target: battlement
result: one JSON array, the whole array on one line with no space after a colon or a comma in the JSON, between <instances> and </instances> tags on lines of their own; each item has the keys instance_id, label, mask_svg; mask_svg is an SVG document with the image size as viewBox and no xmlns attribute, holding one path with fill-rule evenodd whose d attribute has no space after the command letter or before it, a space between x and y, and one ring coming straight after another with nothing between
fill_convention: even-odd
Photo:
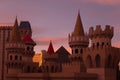
<instances>
[{"instance_id":1,"label":"battlement","mask_svg":"<svg viewBox=\"0 0 120 80\"><path fill-rule=\"evenodd\" d=\"M76 45L76 43L79 45L83 45L88 46L89 41L89 37L87 35L83 36L74 36L69 34L69 45L71 46Z\"/></svg>"},{"instance_id":2,"label":"battlement","mask_svg":"<svg viewBox=\"0 0 120 80\"><path fill-rule=\"evenodd\" d=\"M0 26L0 29L8 29L13 28L13 26Z\"/></svg>"},{"instance_id":3,"label":"battlement","mask_svg":"<svg viewBox=\"0 0 120 80\"><path fill-rule=\"evenodd\" d=\"M15 48L13 47L21 48L25 48L25 45L20 43L7 43L6 46L6 48Z\"/></svg>"},{"instance_id":4,"label":"battlement","mask_svg":"<svg viewBox=\"0 0 120 80\"><path fill-rule=\"evenodd\" d=\"M75 72L79 72L77 73L81 72L85 72L86 70L86 69L83 63L81 62L70 62L72 63L68 63L62 64L63 72L73 72L71 73Z\"/></svg>"},{"instance_id":5,"label":"battlement","mask_svg":"<svg viewBox=\"0 0 120 80\"><path fill-rule=\"evenodd\" d=\"M114 28L109 25L106 25L104 30L102 30L101 25L97 25L95 30L93 27L90 27L89 32L89 36L90 38L103 37L107 37L111 39L113 36L113 34Z\"/></svg>"}]
</instances>

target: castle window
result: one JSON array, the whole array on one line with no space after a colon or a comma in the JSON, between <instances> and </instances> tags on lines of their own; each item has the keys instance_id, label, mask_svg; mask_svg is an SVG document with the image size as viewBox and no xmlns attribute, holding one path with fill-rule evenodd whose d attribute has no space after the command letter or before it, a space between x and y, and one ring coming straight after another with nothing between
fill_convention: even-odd
<instances>
[{"instance_id":1,"label":"castle window","mask_svg":"<svg viewBox=\"0 0 120 80\"><path fill-rule=\"evenodd\" d=\"M31 51L33 51L33 47L32 46Z\"/></svg>"},{"instance_id":2,"label":"castle window","mask_svg":"<svg viewBox=\"0 0 120 80\"><path fill-rule=\"evenodd\" d=\"M100 63L101 60L99 55L96 55L95 59L96 63L96 67L100 67L101 61Z\"/></svg>"},{"instance_id":3,"label":"castle window","mask_svg":"<svg viewBox=\"0 0 120 80\"><path fill-rule=\"evenodd\" d=\"M97 42L97 47L99 47L99 42Z\"/></svg>"},{"instance_id":4,"label":"castle window","mask_svg":"<svg viewBox=\"0 0 120 80\"><path fill-rule=\"evenodd\" d=\"M81 57L79 55L78 59L79 61L83 61Z\"/></svg>"},{"instance_id":5,"label":"castle window","mask_svg":"<svg viewBox=\"0 0 120 80\"><path fill-rule=\"evenodd\" d=\"M95 45L93 42L93 49Z\"/></svg>"},{"instance_id":6,"label":"castle window","mask_svg":"<svg viewBox=\"0 0 120 80\"><path fill-rule=\"evenodd\" d=\"M104 46L104 42L102 42L102 48Z\"/></svg>"},{"instance_id":7,"label":"castle window","mask_svg":"<svg viewBox=\"0 0 120 80\"><path fill-rule=\"evenodd\" d=\"M109 45L109 43L106 44Z\"/></svg>"},{"instance_id":8,"label":"castle window","mask_svg":"<svg viewBox=\"0 0 120 80\"><path fill-rule=\"evenodd\" d=\"M109 53L109 55L107 59L107 67L109 67L110 69L112 62L112 57Z\"/></svg>"},{"instance_id":9,"label":"castle window","mask_svg":"<svg viewBox=\"0 0 120 80\"><path fill-rule=\"evenodd\" d=\"M56 65L55 72L57 72L58 67Z\"/></svg>"},{"instance_id":10,"label":"castle window","mask_svg":"<svg viewBox=\"0 0 120 80\"><path fill-rule=\"evenodd\" d=\"M29 45L27 48L28 52L30 49Z\"/></svg>"},{"instance_id":11,"label":"castle window","mask_svg":"<svg viewBox=\"0 0 120 80\"><path fill-rule=\"evenodd\" d=\"M21 55L19 59L22 60L22 56Z\"/></svg>"},{"instance_id":12,"label":"castle window","mask_svg":"<svg viewBox=\"0 0 120 80\"><path fill-rule=\"evenodd\" d=\"M91 56L89 55L88 54L86 61L89 68L92 68L93 67L92 60Z\"/></svg>"},{"instance_id":13,"label":"castle window","mask_svg":"<svg viewBox=\"0 0 120 80\"><path fill-rule=\"evenodd\" d=\"M51 72L54 72L54 66L51 67Z\"/></svg>"},{"instance_id":14,"label":"castle window","mask_svg":"<svg viewBox=\"0 0 120 80\"><path fill-rule=\"evenodd\" d=\"M15 59L16 60L18 60L18 56L16 54Z\"/></svg>"},{"instance_id":15,"label":"castle window","mask_svg":"<svg viewBox=\"0 0 120 80\"><path fill-rule=\"evenodd\" d=\"M12 60L12 54L10 57L10 60Z\"/></svg>"},{"instance_id":16,"label":"castle window","mask_svg":"<svg viewBox=\"0 0 120 80\"><path fill-rule=\"evenodd\" d=\"M47 65L46 68L47 72L49 72L49 69Z\"/></svg>"},{"instance_id":17,"label":"castle window","mask_svg":"<svg viewBox=\"0 0 120 80\"><path fill-rule=\"evenodd\" d=\"M79 53L78 52L78 49L75 49L75 54Z\"/></svg>"},{"instance_id":18,"label":"castle window","mask_svg":"<svg viewBox=\"0 0 120 80\"><path fill-rule=\"evenodd\" d=\"M30 72L30 66L27 67L27 72Z\"/></svg>"},{"instance_id":19,"label":"castle window","mask_svg":"<svg viewBox=\"0 0 120 80\"><path fill-rule=\"evenodd\" d=\"M81 55L83 53L83 49L81 49L80 51Z\"/></svg>"}]
</instances>

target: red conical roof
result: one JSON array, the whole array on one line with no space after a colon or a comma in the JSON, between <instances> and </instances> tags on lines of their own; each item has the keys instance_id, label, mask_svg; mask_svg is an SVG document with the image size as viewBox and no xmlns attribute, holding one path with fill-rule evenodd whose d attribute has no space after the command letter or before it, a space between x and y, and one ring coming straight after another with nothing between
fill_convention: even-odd
<instances>
[{"instance_id":1,"label":"red conical roof","mask_svg":"<svg viewBox=\"0 0 120 80\"><path fill-rule=\"evenodd\" d=\"M27 35L23 38L23 42L28 43L35 43L31 38L29 35Z\"/></svg>"},{"instance_id":2,"label":"red conical roof","mask_svg":"<svg viewBox=\"0 0 120 80\"><path fill-rule=\"evenodd\" d=\"M52 53L53 55L54 51L53 46L51 40L48 48L47 53L51 55Z\"/></svg>"}]
</instances>

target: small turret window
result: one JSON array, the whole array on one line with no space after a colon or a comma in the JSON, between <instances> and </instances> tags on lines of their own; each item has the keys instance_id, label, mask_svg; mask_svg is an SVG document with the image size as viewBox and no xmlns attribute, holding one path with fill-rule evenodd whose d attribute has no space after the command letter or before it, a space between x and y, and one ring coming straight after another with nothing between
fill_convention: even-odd
<instances>
[{"instance_id":1,"label":"small turret window","mask_svg":"<svg viewBox=\"0 0 120 80\"><path fill-rule=\"evenodd\" d=\"M15 59L16 60L18 60L18 56L16 54Z\"/></svg>"},{"instance_id":2,"label":"small turret window","mask_svg":"<svg viewBox=\"0 0 120 80\"><path fill-rule=\"evenodd\" d=\"M83 53L83 49L80 49L80 53L82 54Z\"/></svg>"},{"instance_id":3,"label":"small turret window","mask_svg":"<svg viewBox=\"0 0 120 80\"><path fill-rule=\"evenodd\" d=\"M10 57L10 60L12 60L12 54Z\"/></svg>"},{"instance_id":4,"label":"small turret window","mask_svg":"<svg viewBox=\"0 0 120 80\"><path fill-rule=\"evenodd\" d=\"M104 46L104 42L102 42L102 48Z\"/></svg>"},{"instance_id":5,"label":"small turret window","mask_svg":"<svg viewBox=\"0 0 120 80\"><path fill-rule=\"evenodd\" d=\"M28 52L30 49L29 45L27 48Z\"/></svg>"},{"instance_id":6,"label":"small turret window","mask_svg":"<svg viewBox=\"0 0 120 80\"><path fill-rule=\"evenodd\" d=\"M97 42L97 47L99 47L99 42Z\"/></svg>"},{"instance_id":7,"label":"small turret window","mask_svg":"<svg viewBox=\"0 0 120 80\"><path fill-rule=\"evenodd\" d=\"M79 53L78 52L78 49L75 49L75 54Z\"/></svg>"},{"instance_id":8,"label":"small turret window","mask_svg":"<svg viewBox=\"0 0 120 80\"><path fill-rule=\"evenodd\" d=\"M33 51L33 47L32 46L31 51Z\"/></svg>"}]
</instances>

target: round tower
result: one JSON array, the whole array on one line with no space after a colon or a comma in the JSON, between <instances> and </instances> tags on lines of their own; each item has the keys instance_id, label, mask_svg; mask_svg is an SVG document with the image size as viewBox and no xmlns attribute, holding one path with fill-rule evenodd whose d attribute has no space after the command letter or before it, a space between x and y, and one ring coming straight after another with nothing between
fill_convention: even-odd
<instances>
[{"instance_id":1,"label":"round tower","mask_svg":"<svg viewBox=\"0 0 120 80\"><path fill-rule=\"evenodd\" d=\"M21 73L22 72L22 68L24 64L23 61L24 47L24 45L22 41L21 42L21 37L20 37L18 25L17 18L16 18L12 31L12 35L10 37L10 42L9 40L6 44L6 52L5 56L6 54L5 58L7 67L7 73L15 74L16 73Z\"/></svg>"},{"instance_id":2,"label":"round tower","mask_svg":"<svg viewBox=\"0 0 120 80\"><path fill-rule=\"evenodd\" d=\"M107 46L111 46L111 40L113 36L113 27L109 26L111 25L106 25L104 30L102 30L100 25L97 25L95 31L92 26L89 30L89 36L91 40L91 46L96 47L100 47L101 46L102 47Z\"/></svg>"},{"instance_id":3,"label":"round tower","mask_svg":"<svg viewBox=\"0 0 120 80\"><path fill-rule=\"evenodd\" d=\"M78 14L75 26L74 30L72 34L69 34L69 46L70 46L72 50L72 54L80 54L80 56L83 52L83 49L87 47L88 47L89 42L89 38L88 38L87 34L84 34L84 31L81 19L79 11Z\"/></svg>"},{"instance_id":4,"label":"round tower","mask_svg":"<svg viewBox=\"0 0 120 80\"><path fill-rule=\"evenodd\" d=\"M31 26L29 22L30 21L21 21L20 24L19 28L20 32L21 39L23 39L26 35L30 35L28 36L32 37L32 31Z\"/></svg>"}]
</instances>

